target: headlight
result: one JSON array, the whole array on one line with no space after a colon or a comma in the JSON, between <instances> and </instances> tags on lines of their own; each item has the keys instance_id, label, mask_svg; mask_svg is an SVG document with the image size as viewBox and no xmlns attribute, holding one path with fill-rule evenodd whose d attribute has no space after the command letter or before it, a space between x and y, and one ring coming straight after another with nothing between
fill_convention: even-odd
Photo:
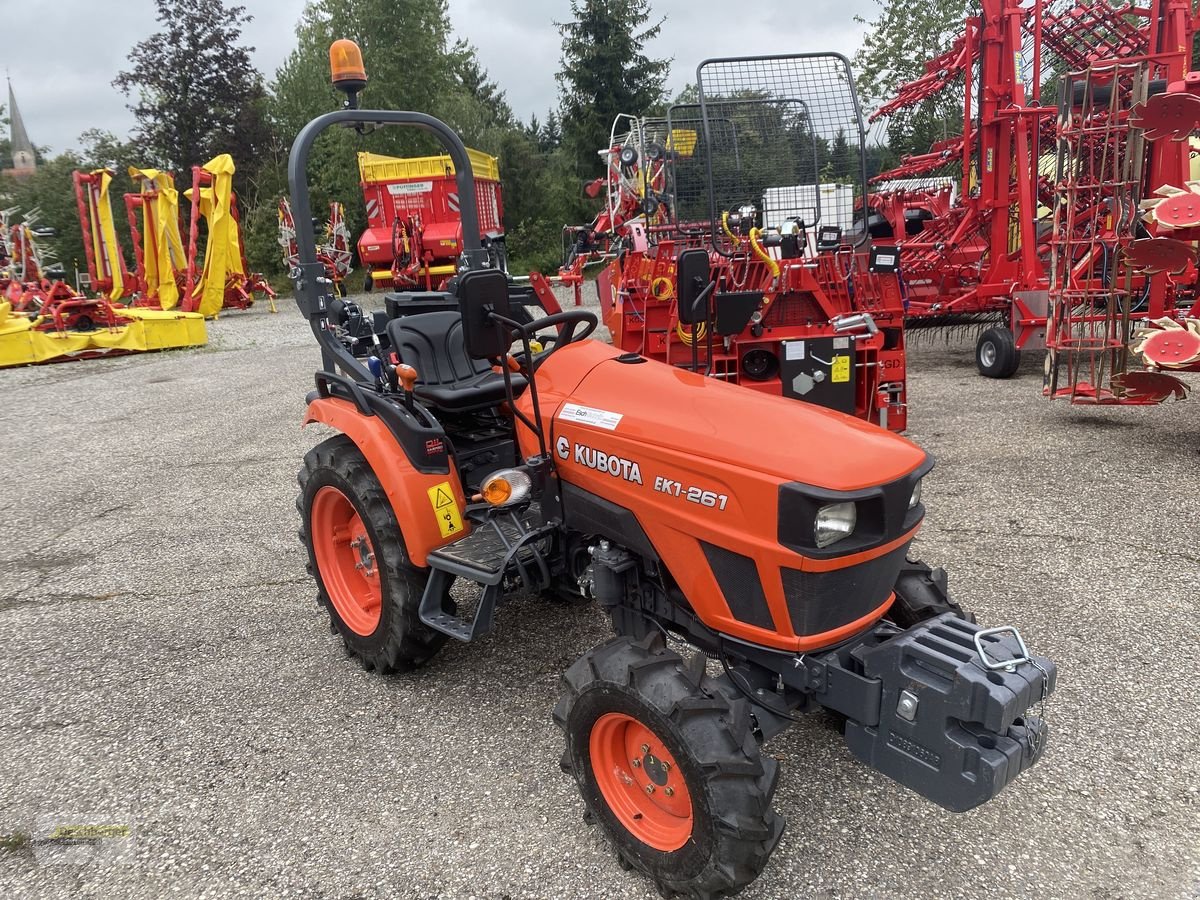
<instances>
[{"instance_id":1,"label":"headlight","mask_svg":"<svg viewBox=\"0 0 1200 900\"><path fill-rule=\"evenodd\" d=\"M908 503L908 509L911 510L915 508L921 501L922 491L922 479L919 479L914 486L913 490Z\"/></svg>"},{"instance_id":2,"label":"headlight","mask_svg":"<svg viewBox=\"0 0 1200 900\"><path fill-rule=\"evenodd\" d=\"M832 504L821 507L817 512L814 531L817 547L824 548L852 534L856 524L856 504L851 501Z\"/></svg>"},{"instance_id":3,"label":"headlight","mask_svg":"<svg viewBox=\"0 0 1200 900\"><path fill-rule=\"evenodd\" d=\"M480 490L480 498L493 506L506 506L516 504L527 500L531 492L532 484L530 477L526 472L518 469L504 469L495 472L487 478Z\"/></svg>"}]
</instances>

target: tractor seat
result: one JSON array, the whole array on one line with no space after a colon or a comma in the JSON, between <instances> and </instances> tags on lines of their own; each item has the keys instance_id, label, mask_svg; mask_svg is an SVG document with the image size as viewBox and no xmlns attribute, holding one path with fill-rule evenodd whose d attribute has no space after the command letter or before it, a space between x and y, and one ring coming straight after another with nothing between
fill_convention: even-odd
<instances>
[{"instance_id":1,"label":"tractor seat","mask_svg":"<svg viewBox=\"0 0 1200 900\"><path fill-rule=\"evenodd\" d=\"M438 408L453 412L468 412L495 406L506 398L504 375L495 371L487 361L469 358L465 348L461 312L446 310L411 315L389 321L387 331L392 346L399 355L401 362L413 366L419 375L414 393L417 399ZM527 380L521 375L512 372L511 380L515 396L524 389Z\"/></svg>"}]
</instances>

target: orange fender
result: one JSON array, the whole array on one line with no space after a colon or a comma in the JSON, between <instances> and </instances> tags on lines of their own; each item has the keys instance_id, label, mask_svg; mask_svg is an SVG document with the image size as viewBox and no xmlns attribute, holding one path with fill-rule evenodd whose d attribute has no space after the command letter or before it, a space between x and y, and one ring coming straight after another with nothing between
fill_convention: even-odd
<instances>
[{"instance_id":1,"label":"orange fender","mask_svg":"<svg viewBox=\"0 0 1200 900\"><path fill-rule=\"evenodd\" d=\"M349 401L331 397L315 399L309 403L302 425L318 422L337 430L351 439L363 454L388 497L400 527L408 557L414 566L425 567L429 551L458 539L470 529L462 514L466 504L458 473L452 465L448 474L423 474L414 468L383 421L375 416L362 415Z\"/></svg>"}]
</instances>

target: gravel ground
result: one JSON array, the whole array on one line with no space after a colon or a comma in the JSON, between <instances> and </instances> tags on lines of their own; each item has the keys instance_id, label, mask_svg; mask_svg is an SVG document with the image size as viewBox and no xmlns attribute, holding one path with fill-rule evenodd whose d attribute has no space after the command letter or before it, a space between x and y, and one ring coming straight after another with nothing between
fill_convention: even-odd
<instances>
[{"instance_id":1,"label":"gravel ground","mask_svg":"<svg viewBox=\"0 0 1200 900\"><path fill-rule=\"evenodd\" d=\"M562 740L549 719L562 669L609 633L596 610L520 598L500 609L495 634L475 645L451 645L419 675L385 678L364 673L342 653L317 608L298 540L294 476L303 452L321 436L298 428L318 352L290 302L277 316L260 307L213 323L207 349L0 372L0 455L9 464L0 489L0 897L651 898L649 882L619 869L600 832L584 824L576 788L557 766ZM1061 684L1047 711L1055 731L1045 761L987 807L954 817L857 764L832 731L805 722L767 745L783 768L776 804L789 826L767 870L746 898L1200 897L1197 628L1200 403L1148 409L1086 410L1044 402L1035 360L1010 383L976 377L968 342L918 346L911 358L911 436L940 459L925 491L929 515L918 543L921 556L948 567L958 597L988 623L1017 622L1034 648L1059 662ZM68 821L128 824L132 838L100 845L125 851L78 865L53 858L27 837Z\"/></svg>"}]
</instances>

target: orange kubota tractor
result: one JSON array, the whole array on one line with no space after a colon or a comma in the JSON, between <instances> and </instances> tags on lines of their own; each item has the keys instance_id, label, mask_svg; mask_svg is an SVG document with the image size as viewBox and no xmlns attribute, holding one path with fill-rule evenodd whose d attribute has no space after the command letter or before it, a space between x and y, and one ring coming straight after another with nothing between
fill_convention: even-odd
<instances>
[{"instance_id":1,"label":"orange kubota tractor","mask_svg":"<svg viewBox=\"0 0 1200 900\"><path fill-rule=\"evenodd\" d=\"M334 81L349 96L345 108L312 120L296 138L288 165L300 260L295 276L298 305L320 343L323 361L305 418L339 431L309 451L299 472L301 532L320 600L345 646L367 668L387 673L422 666L450 639L473 642L492 629L494 609L517 591L592 599L610 617L616 635L568 667L554 718L566 734L563 767L577 782L590 817L609 833L622 863L646 873L664 893L708 898L735 892L758 876L778 842L784 823L771 806L779 768L762 744L805 711L830 709L857 758L954 812L984 804L1041 757L1049 733L1041 716L1029 713L1055 688L1055 665L1028 652L1015 627L981 628L947 595L945 574L906 557L924 515L920 488L933 460L908 440L841 413L731 385L589 339L597 318L585 308L553 313L530 323L514 318L513 285L480 244L469 155L456 133L428 114L357 108L366 79L358 47L341 40L330 49ZM396 295L364 361L315 249L305 169L317 134L338 124L416 126L440 139L454 161L462 200L463 252L451 290ZM712 292L705 251L680 260L677 292L684 304L703 305ZM691 646L687 656L665 646L667 634ZM719 678L707 672L710 658L722 664Z\"/></svg>"}]
</instances>

